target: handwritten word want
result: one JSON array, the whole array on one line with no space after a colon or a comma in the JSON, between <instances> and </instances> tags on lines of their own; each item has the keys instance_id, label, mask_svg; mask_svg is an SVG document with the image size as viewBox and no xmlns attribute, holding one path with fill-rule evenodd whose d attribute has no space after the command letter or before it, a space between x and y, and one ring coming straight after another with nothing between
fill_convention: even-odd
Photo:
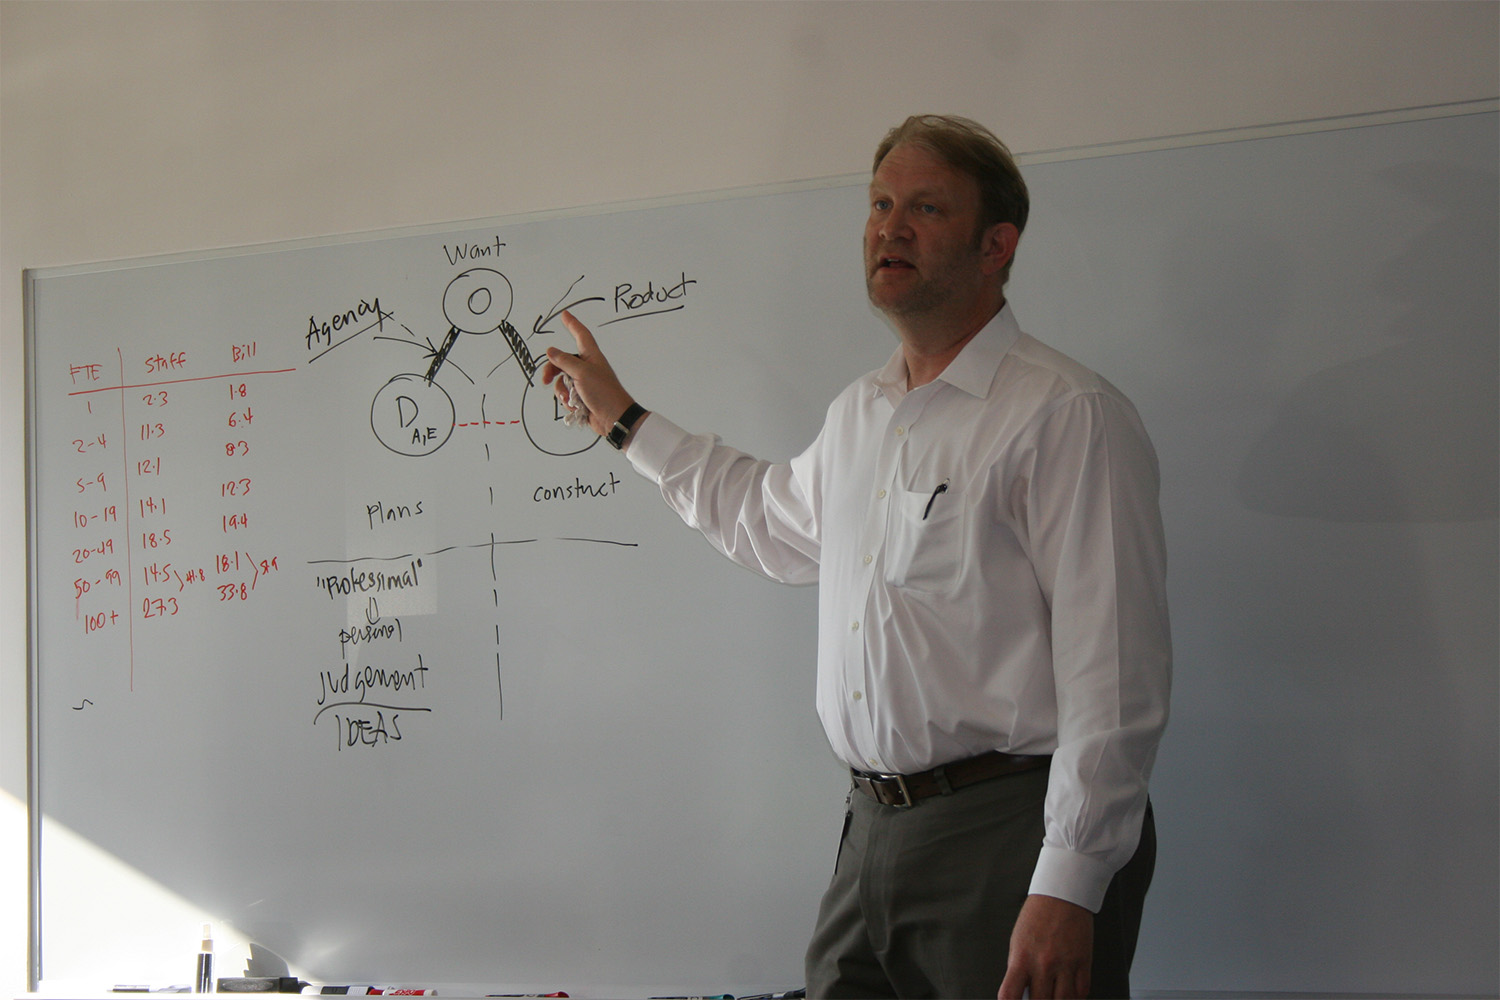
<instances>
[{"instance_id":1,"label":"handwritten word want","mask_svg":"<svg viewBox=\"0 0 1500 1000\"><path fill-rule=\"evenodd\" d=\"M450 264L455 264L462 260L469 260L500 255L500 250L507 245L496 236L492 242L480 244L472 243L464 243L453 246L443 245L444 252Z\"/></svg>"}]
</instances>

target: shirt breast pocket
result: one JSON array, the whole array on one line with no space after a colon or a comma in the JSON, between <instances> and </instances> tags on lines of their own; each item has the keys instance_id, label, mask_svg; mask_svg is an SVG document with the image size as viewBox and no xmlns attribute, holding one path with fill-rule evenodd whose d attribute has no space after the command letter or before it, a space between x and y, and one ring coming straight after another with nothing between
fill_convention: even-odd
<instances>
[{"instance_id":1,"label":"shirt breast pocket","mask_svg":"<svg viewBox=\"0 0 1500 1000\"><path fill-rule=\"evenodd\" d=\"M950 487L937 491L897 491L888 524L884 579L892 586L931 592L941 591L950 587L956 578L963 558L962 539L965 506L962 495Z\"/></svg>"}]
</instances>

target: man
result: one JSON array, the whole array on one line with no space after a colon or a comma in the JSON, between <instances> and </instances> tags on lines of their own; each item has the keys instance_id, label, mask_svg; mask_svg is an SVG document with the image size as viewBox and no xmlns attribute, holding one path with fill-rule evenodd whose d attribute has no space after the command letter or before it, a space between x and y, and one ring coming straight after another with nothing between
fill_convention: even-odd
<instances>
[{"instance_id":1,"label":"man","mask_svg":"<svg viewBox=\"0 0 1500 1000\"><path fill-rule=\"evenodd\" d=\"M543 375L564 399L587 407L591 428L622 448L685 520L734 560L782 581L820 583L817 707L834 750L850 768L853 783L838 860L806 959L810 996L1128 996L1128 972L1156 851L1146 785L1167 715L1170 660L1156 458L1133 406L1108 382L1021 332L1003 293L1030 202L1008 150L983 127L964 119L921 115L892 130L876 153L864 242L868 294L899 335L900 346L884 369L859 378L834 401L815 443L787 464L758 461L643 410L624 390L588 330L567 316L577 355L550 348Z\"/></svg>"}]
</instances>

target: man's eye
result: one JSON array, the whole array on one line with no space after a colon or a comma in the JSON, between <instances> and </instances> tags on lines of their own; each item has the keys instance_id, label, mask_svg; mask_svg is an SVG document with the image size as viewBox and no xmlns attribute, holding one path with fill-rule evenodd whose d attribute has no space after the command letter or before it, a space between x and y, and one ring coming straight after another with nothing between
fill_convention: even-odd
<instances>
[{"instance_id":1,"label":"man's eye","mask_svg":"<svg viewBox=\"0 0 1500 1000\"><path fill-rule=\"evenodd\" d=\"M936 206L931 204L925 204L919 207L922 214L933 215L937 214L938 210Z\"/></svg>"}]
</instances>

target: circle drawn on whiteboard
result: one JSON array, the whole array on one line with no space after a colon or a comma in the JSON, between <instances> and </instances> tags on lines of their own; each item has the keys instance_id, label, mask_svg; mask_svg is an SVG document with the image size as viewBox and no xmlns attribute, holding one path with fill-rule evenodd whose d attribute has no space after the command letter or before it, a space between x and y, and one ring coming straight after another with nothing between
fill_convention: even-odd
<instances>
[{"instance_id":1,"label":"circle drawn on whiteboard","mask_svg":"<svg viewBox=\"0 0 1500 1000\"><path fill-rule=\"evenodd\" d=\"M445 290L443 298L443 310L445 317L453 328L462 332L480 335L494 332L508 319L513 300L513 289L508 279L502 273L486 268L475 268L466 271L453 278Z\"/></svg>"},{"instance_id":2,"label":"circle drawn on whiteboard","mask_svg":"<svg viewBox=\"0 0 1500 1000\"><path fill-rule=\"evenodd\" d=\"M538 380L535 385L528 383L522 394L521 417L522 427L531 443L542 452L553 456L564 457L581 453L597 445L601 438L581 433L579 429L564 424L562 409L551 388Z\"/></svg>"},{"instance_id":3,"label":"circle drawn on whiteboard","mask_svg":"<svg viewBox=\"0 0 1500 1000\"><path fill-rule=\"evenodd\" d=\"M377 392L371 407L371 426L378 440L388 449L398 454L416 457L432 454L450 438L456 423L456 412L452 399L442 386L417 374L403 374L394 377Z\"/></svg>"}]
</instances>

